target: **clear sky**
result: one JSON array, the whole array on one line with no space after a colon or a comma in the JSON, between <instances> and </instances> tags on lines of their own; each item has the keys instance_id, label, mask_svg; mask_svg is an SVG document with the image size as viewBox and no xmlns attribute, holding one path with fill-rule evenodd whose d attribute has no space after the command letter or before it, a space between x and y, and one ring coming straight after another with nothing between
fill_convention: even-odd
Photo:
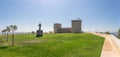
<instances>
[{"instance_id":1,"label":"clear sky","mask_svg":"<svg viewBox=\"0 0 120 57\"><path fill-rule=\"evenodd\" d=\"M117 31L120 27L120 0L0 0L0 30L4 29L6 26L14 24L18 26L18 28L17 32L27 32L36 31L38 29L38 25L40 21L42 24L42 30L47 31L53 31L53 24L56 23L60 23L64 26L62 27L71 27L71 20L73 19L77 19L78 17L83 21L82 24L82 30L85 31L108 31L112 32Z\"/></svg>"}]
</instances>

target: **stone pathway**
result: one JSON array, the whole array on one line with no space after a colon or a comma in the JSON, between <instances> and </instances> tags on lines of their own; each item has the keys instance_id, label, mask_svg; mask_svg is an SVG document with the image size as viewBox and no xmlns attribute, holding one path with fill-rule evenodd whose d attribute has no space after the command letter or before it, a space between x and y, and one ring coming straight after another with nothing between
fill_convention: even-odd
<instances>
[{"instance_id":1,"label":"stone pathway","mask_svg":"<svg viewBox=\"0 0 120 57\"><path fill-rule=\"evenodd\" d=\"M105 39L104 45L102 50L101 57L120 57L120 55L117 50L115 46L115 43L113 43L112 38L110 35L104 34L99 34L93 33L93 34L104 37Z\"/></svg>"}]
</instances>

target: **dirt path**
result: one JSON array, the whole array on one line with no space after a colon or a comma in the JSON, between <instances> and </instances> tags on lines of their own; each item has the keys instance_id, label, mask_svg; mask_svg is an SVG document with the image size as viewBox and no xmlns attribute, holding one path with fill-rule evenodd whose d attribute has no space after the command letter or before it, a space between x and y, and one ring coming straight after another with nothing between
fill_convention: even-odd
<instances>
[{"instance_id":1,"label":"dirt path","mask_svg":"<svg viewBox=\"0 0 120 57\"><path fill-rule=\"evenodd\" d=\"M113 42L112 41L112 37L110 35L104 34L99 34L93 33L93 34L104 37L105 39L104 45L102 50L101 57L120 57L120 54L118 53L116 48Z\"/></svg>"}]
</instances>

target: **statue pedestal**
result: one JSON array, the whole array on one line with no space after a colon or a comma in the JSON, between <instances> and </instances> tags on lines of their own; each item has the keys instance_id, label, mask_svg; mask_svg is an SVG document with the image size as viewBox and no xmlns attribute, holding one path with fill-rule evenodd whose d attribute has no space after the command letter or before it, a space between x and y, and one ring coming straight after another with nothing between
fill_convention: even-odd
<instances>
[{"instance_id":1,"label":"statue pedestal","mask_svg":"<svg viewBox=\"0 0 120 57\"><path fill-rule=\"evenodd\" d=\"M43 31L41 30L37 30L37 34L36 37L42 37L43 35Z\"/></svg>"}]
</instances>

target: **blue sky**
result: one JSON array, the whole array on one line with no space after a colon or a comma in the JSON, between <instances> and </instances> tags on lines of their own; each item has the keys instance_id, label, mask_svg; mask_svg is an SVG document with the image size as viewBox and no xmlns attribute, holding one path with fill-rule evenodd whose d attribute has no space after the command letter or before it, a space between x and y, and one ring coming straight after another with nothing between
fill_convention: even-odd
<instances>
[{"instance_id":1,"label":"blue sky","mask_svg":"<svg viewBox=\"0 0 120 57\"><path fill-rule=\"evenodd\" d=\"M62 27L71 27L71 20L73 19L77 19L79 17L82 21L82 30L85 31L108 31L112 32L117 31L120 27L120 0L0 0L0 30L4 29L6 26L14 24L18 26L18 28L17 32L27 32L36 31L38 28L38 23L41 22L42 24L42 30L43 28L44 32L49 31L53 31L53 24L56 23L60 23L64 26Z\"/></svg>"}]
</instances>

